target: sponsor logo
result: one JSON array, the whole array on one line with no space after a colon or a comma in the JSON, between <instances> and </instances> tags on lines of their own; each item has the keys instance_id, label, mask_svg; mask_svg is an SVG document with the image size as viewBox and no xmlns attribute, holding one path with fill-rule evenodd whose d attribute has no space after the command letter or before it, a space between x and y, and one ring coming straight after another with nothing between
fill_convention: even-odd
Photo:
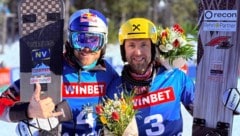
<instances>
[{"instance_id":1,"label":"sponsor logo","mask_svg":"<svg viewBox=\"0 0 240 136\"><path fill-rule=\"evenodd\" d=\"M223 73L223 63L221 62L213 62L211 65L210 74L213 75L222 75Z\"/></svg>"},{"instance_id":2,"label":"sponsor logo","mask_svg":"<svg viewBox=\"0 0 240 136\"><path fill-rule=\"evenodd\" d=\"M207 79L215 82L219 82L219 83L223 82L224 77L223 76L223 71L224 73L223 68L223 62L219 61L214 61L216 62L212 62L210 68L209 74L207 78Z\"/></svg>"},{"instance_id":3,"label":"sponsor logo","mask_svg":"<svg viewBox=\"0 0 240 136\"><path fill-rule=\"evenodd\" d=\"M224 20L232 21L236 21L237 19L237 10L205 10L204 13L204 20L212 20L219 21L221 20L226 21Z\"/></svg>"},{"instance_id":4,"label":"sponsor logo","mask_svg":"<svg viewBox=\"0 0 240 136\"><path fill-rule=\"evenodd\" d=\"M235 32L237 27L237 26L236 22L204 22L203 25L203 30L206 31L226 31Z\"/></svg>"},{"instance_id":5,"label":"sponsor logo","mask_svg":"<svg viewBox=\"0 0 240 136\"><path fill-rule=\"evenodd\" d=\"M30 84L41 83L51 83L51 77L47 77L41 76L43 77L34 77L30 78Z\"/></svg>"},{"instance_id":6,"label":"sponsor logo","mask_svg":"<svg viewBox=\"0 0 240 136\"><path fill-rule=\"evenodd\" d=\"M204 15L203 30L206 31L226 31L235 32L237 28L237 10L206 10L204 11Z\"/></svg>"},{"instance_id":7,"label":"sponsor logo","mask_svg":"<svg viewBox=\"0 0 240 136\"><path fill-rule=\"evenodd\" d=\"M79 83L63 83L62 88L62 96L65 97L89 97L104 96L106 91L106 83L102 82L90 83L86 83L88 82L82 83L83 82Z\"/></svg>"},{"instance_id":8,"label":"sponsor logo","mask_svg":"<svg viewBox=\"0 0 240 136\"><path fill-rule=\"evenodd\" d=\"M44 49L38 49L32 50L32 57L33 61L41 60L45 60L50 59L50 49L42 48Z\"/></svg>"},{"instance_id":9,"label":"sponsor logo","mask_svg":"<svg viewBox=\"0 0 240 136\"><path fill-rule=\"evenodd\" d=\"M234 93L232 97L232 101L231 99L229 107L230 105L231 109L234 109L235 111L236 105L238 102L237 96L238 97L236 93Z\"/></svg>"},{"instance_id":10,"label":"sponsor logo","mask_svg":"<svg viewBox=\"0 0 240 136\"><path fill-rule=\"evenodd\" d=\"M80 18L80 22L97 22L97 16L91 13L87 13L83 14Z\"/></svg>"},{"instance_id":11,"label":"sponsor logo","mask_svg":"<svg viewBox=\"0 0 240 136\"><path fill-rule=\"evenodd\" d=\"M54 44L54 41L36 41L30 42L26 41L27 45L31 48L41 48L46 47L50 48L50 47L54 46L55 42ZM39 36L38 34L37 36Z\"/></svg>"},{"instance_id":12,"label":"sponsor logo","mask_svg":"<svg viewBox=\"0 0 240 136\"><path fill-rule=\"evenodd\" d=\"M32 75L46 75L50 74L50 68L33 68L32 71Z\"/></svg>"},{"instance_id":13,"label":"sponsor logo","mask_svg":"<svg viewBox=\"0 0 240 136\"><path fill-rule=\"evenodd\" d=\"M43 63L39 64L38 64L33 68L32 69L32 74L33 76L48 75L50 74L50 67L46 65Z\"/></svg>"},{"instance_id":14,"label":"sponsor logo","mask_svg":"<svg viewBox=\"0 0 240 136\"><path fill-rule=\"evenodd\" d=\"M216 46L218 50L219 49L227 49L232 47L233 45L234 44L230 44L230 36L220 36L215 38L214 38L205 45L208 46Z\"/></svg>"},{"instance_id":15,"label":"sponsor logo","mask_svg":"<svg viewBox=\"0 0 240 136\"><path fill-rule=\"evenodd\" d=\"M143 108L156 105L169 102L175 100L175 97L174 92L172 87L167 87L169 88L160 89L156 91L150 93L135 97L134 98L133 103L134 101L134 108L136 109Z\"/></svg>"}]
</instances>

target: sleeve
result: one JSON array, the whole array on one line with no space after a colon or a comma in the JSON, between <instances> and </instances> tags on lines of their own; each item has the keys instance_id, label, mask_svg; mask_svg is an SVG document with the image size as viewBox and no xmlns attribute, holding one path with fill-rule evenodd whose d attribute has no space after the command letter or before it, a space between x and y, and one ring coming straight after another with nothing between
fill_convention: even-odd
<instances>
[{"instance_id":1,"label":"sleeve","mask_svg":"<svg viewBox=\"0 0 240 136\"><path fill-rule=\"evenodd\" d=\"M24 119L28 119L27 115L27 111L29 103L30 102L20 102L20 80L17 80L11 85L1 94L0 99L0 119L4 121L13 122L19 121Z\"/></svg>"},{"instance_id":2,"label":"sleeve","mask_svg":"<svg viewBox=\"0 0 240 136\"><path fill-rule=\"evenodd\" d=\"M185 74L184 74L183 78L184 77L183 83L184 87L183 85L183 90L181 96L181 100L183 104L188 111L190 111L191 114L192 110L192 106L194 99L195 85L193 81L190 77Z\"/></svg>"}]
</instances>

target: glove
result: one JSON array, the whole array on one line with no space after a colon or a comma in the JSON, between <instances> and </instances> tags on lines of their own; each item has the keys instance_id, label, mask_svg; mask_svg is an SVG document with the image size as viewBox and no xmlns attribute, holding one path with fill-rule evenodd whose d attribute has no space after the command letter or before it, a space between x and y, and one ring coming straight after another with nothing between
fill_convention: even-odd
<instances>
[{"instance_id":1,"label":"glove","mask_svg":"<svg viewBox=\"0 0 240 136\"><path fill-rule=\"evenodd\" d=\"M55 107L55 111L58 111L56 112L60 111L63 113L61 114L63 115L59 116L58 117L59 122L69 121L73 119L72 112L68 104L64 99L62 102L58 103Z\"/></svg>"},{"instance_id":2,"label":"glove","mask_svg":"<svg viewBox=\"0 0 240 136\"><path fill-rule=\"evenodd\" d=\"M68 121L72 120L72 113L70 108L68 104L64 99L62 102L58 103L55 107L55 111L61 111L63 114L61 116L55 117L51 117L47 119L35 118L31 120L24 120L18 123L17 128L17 130L16 130L19 135L30 136L37 136L42 135L46 136L57 135L58 131L58 127L61 122Z\"/></svg>"},{"instance_id":3,"label":"glove","mask_svg":"<svg viewBox=\"0 0 240 136\"><path fill-rule=\"evenodd\" d=\"M226 107L234 112L234 114L240 114L240 94L238 89L236 88L231 88L227 90L223 93L222 101L223 99L224 106L226 106Z\"/></svg>"}]
</instances>

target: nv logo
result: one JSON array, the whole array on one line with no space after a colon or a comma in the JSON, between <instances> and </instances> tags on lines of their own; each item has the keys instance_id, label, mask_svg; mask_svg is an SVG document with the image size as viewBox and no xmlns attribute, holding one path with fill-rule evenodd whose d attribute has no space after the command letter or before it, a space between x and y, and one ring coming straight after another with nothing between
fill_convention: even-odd
<instances>
[{"instance_id":1,"label":"nv logo","mask_svg":"<svg viewBox=\"0 0 240 136\"><path fill-rule=\"evenodd\" d=\"M43 49L38 49L32 50L32 60L36 61L39 60L45 60L50 59L50 49L46 48L41 48Z\"/></svg>"},{"instance_id":2,"label":"nv logo","mask_svg":"<svg viewBox=\"0 0 240 136\"><path fill-rule=\"evenodd\" d=\"M140 24L135 25L137 24L133 24L132 27L132 31L136 31L136 30L140 31L140 27L139 29L140 25Z\"/></svg>"}]
</instances>

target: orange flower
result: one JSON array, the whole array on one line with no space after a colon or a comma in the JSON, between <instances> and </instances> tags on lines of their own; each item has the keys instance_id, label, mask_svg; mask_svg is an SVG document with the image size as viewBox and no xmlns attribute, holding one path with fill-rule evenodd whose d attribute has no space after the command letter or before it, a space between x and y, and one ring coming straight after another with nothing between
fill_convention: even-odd
<instances>
[{"instance_id":1,"label":"orange flower","mask_svg":"<svg viewBox=\"0 0 240 136\"><path fill-rule=\"evenodd\" d=\"M168 35L167 31L163 31L161 35L163 37L161 38L166 38Z\"/></svg>"}]
</instances>

